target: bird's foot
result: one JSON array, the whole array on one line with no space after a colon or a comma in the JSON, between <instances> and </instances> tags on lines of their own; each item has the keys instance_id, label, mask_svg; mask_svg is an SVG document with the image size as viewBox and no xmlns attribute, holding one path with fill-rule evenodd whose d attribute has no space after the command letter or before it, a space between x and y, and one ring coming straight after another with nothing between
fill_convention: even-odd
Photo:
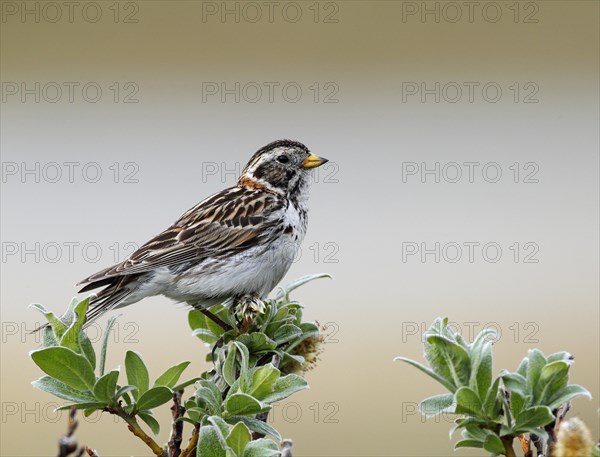
<instances>
[{"instance_id":1,"label":"bird's foot","mask_svg":"<svg viewBox=\"0 0 600 457\"><path fill-rule=\"evenodd\" d=\"M240 317L242 327L246 329L250 327L256 315L264 313L266 308L264 303L257 295L247 294L237 298L234 303L234 309L235 315Z\"/></svg>"}]
</instances>

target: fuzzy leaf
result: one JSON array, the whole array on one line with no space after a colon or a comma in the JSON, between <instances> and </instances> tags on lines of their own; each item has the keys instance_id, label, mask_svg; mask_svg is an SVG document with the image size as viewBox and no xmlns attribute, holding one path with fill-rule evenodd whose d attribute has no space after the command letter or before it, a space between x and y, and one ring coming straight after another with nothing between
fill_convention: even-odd
<instances>
[{"instance_id":1,"label":"fuzzy leaf","mask_svg":"<svg viewBox=\"0 0 600 457\"><path fill-rule=\"evenodd\" d=\"M149 410L157 407L168 402L173 399L173 394L172 390L165 386L158 386L150 389L143 393L139 398L137 402L137 410Z\"/></svg>"},{"instance_id":2,"label":"fuzzy leaf","mask_svg":"<svg viewBox=\"0 0 600 457\"><path fill-rule=\"evenodd\" d=\"M189 361L184 361L167 369L164 373L157 378L153 386L160 386L160 385L168 387L172 389L175 386L184 370L188 367L191 362Z\"/></svg>"},{"instance_id":3,"label":"fuzzy leaf","mask_svg":"<svg viewBox=\"0 0 600 457\"><path fill-rule=\"evenodd\" d=\"M456 404L456 408L455 410L457 414L466 414L478 417L482 416L482 405L477 393L470 388L465 386L463 386L457 390L455 394Z\"/></svg>"},{"instance_id":4,"label":"fuzzy leaf","mask_svg":"<svg viewBox=\"0 0 600 457\"><path fill-rule=\"evenodd\" d=\"M108 342L111 330L115 322L119 315L115 315L110 318L107 323L105 331L102 339L101 348L99 363L99 372L100 376L104 375L105 366L107 350Z\"/></svg>"},{"instance_id":5,"label":"fuzzy leaf","mask_svg":"<svg viewBox=\"0 0 600 457\"><path fill-rule=\"evenodd\" d=\"M451 408L454 402L454 395L450 393L445 393L447 394L442 394L433 396L425 399L419 404L419 409L421 413L428 417L436 416L446 411Z\"/></svg>"},{"instance_id":6,"label":"fuzzy leaf","mask_svg":"<svg viewBox=\"0 0 600 457\"><path fill-rule=\"evenodd\" d=\"M237 422L241 422L245 424L251 431L265 435L269 435L275 438L280 441L282 438L278 431L268 424L262 421L252 417L246 416L232 416L226 419L226 421L231 424L236 424Z\"/></svg>"},{"instance_id":7,"label":"fuzzy leaf","mask_svg":"<svg viewBox=\"0 0 600 457\"><path fill-rule=\"evenodd\" d=\"M200 387L196 391L195 395L197 400L201 402L201 405L206 406L211 415L219 415L221 412L221 393L216 385L212 382L205 380L199 380Z\"/></svg>"},{"instance_id":8,"label":"fuzzy leaf","mask_svg":"<svg viewBox=\"0 0 600 457\"><path fill-rule=\"evenodd\" d=\"M242 423L243 422L238 422L232 429L226 439L229 446L237 456L242 456L247 445L251 440L252 436L250 431L247 426Z\"/></svg>"},{"instance_id":9,"label":"fuzzy leaf","mask_svg":"<svg viewBox=\"0 0 600 457\"><path fill-rule=\"evenodd\" d=\"M286 343L295 339L302 335L302 330L295 325L291 324L285 324L278 328L273 335L274 341L279 345Z\"/></svg>"},{"instance_id":10,"label":"fuzzy leaf","mask_svg":"<svg viewBox=\"0 0 600 457\"><path fill-rule=\"evenodd\" d=\"M547 406L552 410L553 410L561 406L575 398L579 396L584 396L589 399L593 398L590 392L581 386L576 384L571 384L555 392L553 396L549 400Z\"/></svg>"},{"instance_id":11,"label":"fuzzy leaf","mask_svg":"<svg viewBox=\"0 0 600 457\"><path fill-rule=\"evenodd\" d=\"M243 457L268 457L279 456L280 454L277 444L269 439L261 438L251 442L247 445L243 454Z\"/></svg>"},{"instance_id":12,"label":"fuzzy leaf","mask_svg":"<svg viewBox=\"0 0 600 457\"><path fill-rule=\"evenodd\" d=\"M222 367L222 373L223 377L230 387L235 381L237 376L237 371L236 354L237 352L235 344L230 344L228 347L229 349L226 357Z\"/></svg>"},{"instance_id":13,"label":"fuzzy leaf","mask_svg":"<svg viewBox=\"0 0 600 457\"><path fill-rule=\"evenodd\" d=\"M464 439L457 442L454 447L455 450L461 448L471 447L476 448L483 448L483 442L478 440L472 439Z\"/></svg>"},{"instance_id":14,"label":"fuzzy leaf","mask_svg":"<svg viewBox=\"0 0 600 457\"><path fill-rule=\"evenodd\" d=\"M489 452L493 454L498 454L496 455L504 454L505 450L501 439L494 433L490 433L486 438L483 444L483 448Z\"/></svg>"},{"instance_id":15,"label":"fuzzy leaf","mask_svg":"<svg viewBox=\"0 0 600 457\"><path fill-rule=\"evenodd\" d=\"M93 392L95 397L99 400L108 404L112 403L113 398L116 392L118 376L119 376L119 370L114 370L99 378L96 382L93 388Z\"/></svg>"},{"instance_id":16,"label":"fuzzy leaf","mask_svg":"<svg viewBox=\"0 0 600 457\"><path fill-rule=\"evenodd\" d=\"M77 403L90 402L94 402L95 398L90 394L74 388L50 376L45 376L31 383L32 385L37 388L59 398Z\"/></svg>"},{"instance_id":17,"label":"fuzzy leaf","mask_svg":"<svg viewBox=\"0 0 600 457\"><path fill-rule=\"evenodd\" d=\"M398 356L393 361L402 361L407 363L413 366L426 374L437 381L445 387L451 392L455 392L456 388L453 384L442 377L429 368L417 362L407 358Z\"/></svg>"},{"instance_id":18,"label":"fuzzy leaf","mask_svg":"<svg viewBox=\"0 0 600 457\"><path fill-rule=\"evenodd\" d=\"M280 376L280 371L274 367L271 363L270 363L255 370L252 378L252 382L249 394L260 400L272 394L276 383Z\"/></svg>"},{"instance_id":19,"label":"fuzzy leaf","mask_svg":"<svg viewBox=\"0 0 600 457\"><path fill-rule=\"evenodd\" d=\"M143 411L139 411L137 415L140 419L148 425L154 435L158 435L160 430L160 425L150 412Z\"/></svg>"},{"instance_id":20,"label":"fuzzy leaf","mask_svg":"<svg viewBox=\"0 0 600 457\"><path fill-rule=\"evenodd\" d=\"M128 383L137 387L137 390L131 392L136 400L148 390L149 386L149 375L146 367L140 354L133 351L127 351L125 361L125 366Z\"/></svg>"},{"instance_id":21,"label":"fuzzy leaf","mask_svg":"<svg viewBox=\"0 0 600 457\"><path fill-rule=\"evenodd\" d=\"M89 362L84 356L80 355L65 347L50 347L43 349L34 351L29 354L34 362L47 374L78 390L92 390L96 379L93 369Z\"/></svg>"},{"instance_id":22,"label":"fuzzy leaf","mask_svg":"<svg viewBox=\"0 0 600 457\"><path fill-rule=\"evenodd\" d=\"M554 417L549 407L543 406L535 406L522 410L515 418L515 431L517 431L539 427L542 427L548 424L554 420Z\"/></svg>"},{"instance_id":23,"label":"fuzzy leaf","mask_svg":"<svg viewBox=\"0 0 600 457\"><path fill-rule=\"evenodd\" d=\"M263 405L256 398L244 393L236 393L227 397L224 404L226 410L225 412L228 416L237 415L254 415L264 411Z\"/></svg>"},{"instance_id":24,"label":"fuzzy leaf","mask_svg":"<svg viewBox=\"0 0 600 457\"><path fill-rule=\"evenodd\" d=\"M219 436L217 431L213 425L205 425L200 428L200 433L197 448L197 456L206 457L226 457L226 451L222 447L219 440Z\"/></svg>"},{"instance_id":25,"label":"fuzzy leaf","mask_svg":"<svg viewBox=\"0 0 600 457\"><path fill-rule=\"evenodd\" d=\"M293 374L289 374L279 378L274 384L272 393L262 398L261 401L267 403L271 403L282 400L299 391L309 388L308 384L305 379L300 376Z\"/></svg>"}]
</instances>

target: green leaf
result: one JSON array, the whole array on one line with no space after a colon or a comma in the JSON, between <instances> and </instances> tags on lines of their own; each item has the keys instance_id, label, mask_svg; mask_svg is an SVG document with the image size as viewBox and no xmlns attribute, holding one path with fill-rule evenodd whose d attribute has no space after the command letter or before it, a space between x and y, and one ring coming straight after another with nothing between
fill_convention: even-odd
<instances>
[{"instance_id":1,"label":"green leaf","mask_svg":"<svg viewBox=\"0 0 600 457\"><path fill-rule=\"evenodd\" d=\"M407 358L403 357L396 357L393 361L402 361L407 363L413 366L426 374L432 378L437 381L445 387L451 392L455 392L456 388L453 384L442 377L429 368L417 362Z\"/></svg>"},{"instance_id":2,"label":"green leaf","mask_svg":"<svg viewBox=\"0 0 600 457\"><path fill-rule=\"evenodd\" d=\"M323 273L317 274L307 275L299 278L291 282L285 286L285 288L279 290L275 298L277 300L286 299L286 301L289 301L289 295L292 291L301 286L316 279L325 278L334 279L328 274Z\"/></svg>"},{"instance_id":3,"label":"green leaf","mask_svg":"<svg viewBox=\"0 0 600 457\"><path fill-rule=\"evenodd\" d=\"M59 398L77 403L90 402L95 401L95 398L91 395L74 388L50 376L45 376L31 383L32 385L37 388Z\"/></svg>"},{"instance_id":4,"label":"green leaf","mask_svg":"<svg viewBox=\"0 0 600 457\"><path fill-rule=\"evenodd\" d=\"M154 435L158 435L160 430L160 425L150 412L143 411L139 411L137 415L140 419L148 425Z\"/></svg>"},{"instance_id":5,"label":"green leaf","mask_svg":"<svg viewBox=\"0 0 600 457\"><path fill-rule=\"evenodd\" d=\"M302 330L295 325L291 324L285 324L278 328L273 335L273 340L279 345L286 343L295 339L302 335Z\"/></svg>"},{"instance_id":6,"label":"green leaf","mask_svg":"<svg viewBox=\"0 0 600 457\"><path fill-rule=\"evenodd\" d=\"M431 334L426 336L425 351L425 357L434 371L457 388L468 384L470 372L470 359L467 350L454 341L444 336Z\"/></svg>"},{"instance_id":7,"label":"green leaf","mask_svg":"<svg viewBox=\"0 0 600 457\"><path fill-rule=\"evenodd\" d=\"M74 406L79 410L83 409L84 410L88 410L92 412L96 410L101 410L105 408L106 404L102 402L80 402L82 403L77 403L64 405L60 407L56 408L56 411L69 410Z\"/></svg>"},{"instance_id":8,"label":"green leaf","mask_svg":"<svg viewBox=\"0 0 600 457\"><path fill-rule=\"evenodd\" d=\"M535 406L522 410L515 418L515 432L522 430L545 426L554 420L554 417L549 407L543 406Z\"/></svg>"},{"instance_id":9,"label":"green leaf","mask_svg":"<svg viewBox=\"0 0 600 457\"><path fill-rule=\"evenodd\" d=\"M218 432L213 425L205 425L200 428L200 433L197 448L197 457L226 457L226 451L222 447L219 440Z\"/></svg>"},{"instance_id":10,"label":"green leaf","mask_svg":"<svg viewBox=\"0 0 600 457\"><path fill-rule=\"evenodd\" d=\"M275 384L280 376L280 371L270 363L255 370L253 375L252 382L249 394L260 400L268 396L273 393Z\"/></svg>"},{"instance_id":11,"label":"green leaf","mask_svg":"<svg viewBox=\"0 0 600 457\"><path fill-rule=\"evenodd\" d=\"M31 352L30 355L33 360L45 373L70 386L76 389L83 390L92 390L95 383L95 377L93 369L88 360L83 356L78 354L67 348L61 347L51 347Z\"/></svg>"},{"instance_id":12,"label":"green leaf","mask_svg":"<svg viewBox=\"0 0 600 457\"><path fill-rule=\"evenodd\" d=\"M96 356L95 351L92 344L90 340L84 331L80 331L79 337L79 341L82 353L89 361L94 369L96 365Z\"/></svg>"},{"instance_id":13,"label":"green leaf","mask_svg":"<svg viewBox=\"0 0 600 457\"><path fill-rule=\"evenodd\" d=\"M243 344L247 347L250 354L258 354L267 352L275 350L278 344L266 335L266 334L258 332L260 333L255 333L243 334L236 338L236 342L237 341Z\"/></svg>"},{"instance_id":14,"label":"green leaf","mask_svg":"<svg viewBox=\"0 0 600 457\"><path fill-rule=\"evenodd\" d=\"M39 304L30 304L29 307L37 310L44 314L50 325L56 340L59 340L67 329L67 327L54 313L47 310L43 305Z\"/></svg>"},{"instance_id":15,"label":"green leaf","mask_svg":"<svg viewBox=\"0 0 600 457\"><path fill-rule=\"evenodd\" d=\"M565 351L561 351L563 352L559 352L549 355L547 358L547 363L552 363L558 361L563 361L569 363L573 362L573 356L569 353Z\"/></svg>"},{"instance_id":16,"label":"green leaf","mask_svg":"<svg viewBox=\"0 0 600 457\"><path fill-rule=\"evenodd\" d=\"M136 390L137 390L137 387L130 385L126 385L124 386L119 388L113 398L113 401L117 401L120 397L124 396L129 392ZM128 396L124 398L128 398L130 396L126 395Z\"/></svg>"},{"instance_id":17,"label":"green leaf","mask_svg":"<svg viewBox=\"0 0 600 457\"><path fill-rule=\"evenodd\" d=\"M500 375L506 388L511 392L517 392L523 396L528 395L529 391L527 387L527 379L518 373L510 373L505 371L501 371Z\"/></svg>"},{"instance_id":18,"label":"green leaf","mask_svg":"<svg viewBox=\"0 0 600 457\"><path fill-rule=\"evenodd\" d=\"M95 397L99 400L108 404L112 403L117 387L117 383L119 374L119 370L114 370L99 378L96 382L93 388L93 392Z\"/></svg>"},{"instance_id":19,"label":"green leaf","mask_svg":"<svg viewBox=\"0 0 600 457\"><path fill-rule=\"evenodd\" d=\"M308 384L304 378L295 374L289 374L279 378L274 384L272 393L262 398L261 401L267 403L271 403L282 400L299 391L309 388Z\"/></svg>"},{"instance_id":20,"label":"green leaf","mask_svg":"<svg viewBox=\"0 0 600 457\"><path fill-rule=\"evenodd\" d=\"M221 412L221 402L222 404L221 392L213 382L205 380L199 380L200 387L196 391L195 395L201 406L205 406L212 415L219 415Z\"/></svg>"},{"instance_id":21,"label":"green leaf","mask_svg":"<svg viewBox=\"0 0 600 457\"><path fill-rule=\"evenodd\" d=\"M173 396L172 390L165 386L158 386L150 389L145 392L141 395L137 401L137 410L147 410L155 408L172 400Z\"/></svg>"},{"instance_id":22,"label":"green leaf","mask_svg":"<svg viewBox=\"0 0 600 457\"><path fill-rule=\"evenodd\" d=\"M247 445L243 454L243 457L268 457L279 456L280 454L278 447L276 443L269 439L262 438L251 442Z\"/></svg>"},{"instance_id":23,"label":"green leaf","mask_svg":"<svg viewBox=\"0 0 600 457\"><path fill-rule=\"evenodd\" d=\"M500 377L497 377L491 387L488 391L485 398L483 405L484 412L487 417L491 419L497 418L500 413L500 402L498 402ZM499 394L502 395L502 393Z\"/></svg>"},{"instance_id":24,"label":"green leaf","mask_svg":"<svg viewBox=\"0 0 600 457\"><path fill-rule=\"evenodd\" d=\"M494 433L490 433L486 438L483 444L483 448L489 452L493 454L498 454L496 455L504 454L505 450L501 439Z\"/></svg>"},{"instance_id":25,"label":"green leaf","mask_svg":"<svg viewBox=\"0 0 600 457\"><path fill-rule=\"evenodd\" d=\"M514 416L519 415L523 409L529 405L529 401L530 397L529 396L523 397L518 391L514 391L510 393L511 404L511 408Z\"/></svg>"},{"instance_id":26,"label":"green leaf","mask_svg":"<svg viewBox=\"0 0 600 457\"><path fill-rule=\"evenodd\" d=\"M185 361L169 368L161 375L155 380L154 386L162 385L171 388L175 386L184 370L188 367L191 362L189 361Z\"/></svg>"},{"instance_id":27,"label":"green leaf","mask_svg":"<svg viewBox=\"0 0 600 457\"><path fill-rule=\"evenodd\" d=\"M75 307L73 319L69 327L60 339L60 345L68 348L78 353L82 352L79 338L82 327L86 319L86 314L89 303L89 297L79 302Z\"/></svg>"},{"instance_id":28,"label":"green leaf","mask_svg":"<svg viewBox=\"0 0 600 457\"><path fill-rule=\"evenodd\" d=\"M230 452L231 449L226 440L229 433L229 426L222 417L218 416L211 416L207 418L208 422L214 426L217 432L218 438L222 448Z\"/></svg>"},{"instance_id":29,"label":"green leaf","mask_svg":"<svg viewBox=\"0 0 600 457\"><path fill-rule=\"evenodd\" d=\"M547 362L542 352L537 349L532 349L528 351L528 358L529 360L527 370L527 387L529 392L533 392L540 378L542 370L547 363Z\"/></svg>"},{"instance_id":30,"label":"green leaf","mask_svg":"<svg viewBox=\"0 0 600 457\"><path fill-rule=\"evenodd\" d=\"M105 329L101 345L101 348L99 364L99 372L100 376L104 375L105 366L107 350L108 342L110 333L115 322L119 315L115 315L109 319Z\"/></svg>"},{"instance_id":31,"label":"green leaf","mask_svg":"<svg viewBox=\"0 0 600 457\"><path fill-rule=\"evenodd\" d=\"M254 415L262 412L264 408L260 401L249 395L244 393L236 393L227 397L224 404L226 410L225 412L228 416L237 415Z\"/></svg>"},{"instance_id":32,"label":"green leaf","mask_svg":"<svg viewBox=\"0 0 600 457\"><path fill-rule=\"evenodd\" d=\"M252 417L244 416L232 416L226 419L226 421L231 424L236 424L237 422L241 422L245 424L251 431L265 435L269 435L275 438L280 441L282 438L278 431L268 424L262 421Z\"/></svg>"},{"instance_id":33,"label":"green leaf","mask_svg":"<svg viewBox=\"0 0 600 457\"><path fill-rule=\"evenodd\" d=\"M542 369L539 380L534 390L534 402L542 405L558 391L563 388L568 384L569 370L569 364L564 361L561 360L549 363Z\"/></svg>"},{"instance_id":34,"label":"green leaf","mask_svg":"<svg viewBox=\"0 0 600 457\"><path fill-rule=\"evenodd\" d=\"M262 438L250 442L247 446L244 452L243 457L271 457L280 456L281 454L276 443L269 439Z\"/></svg>"},{"instance_id":35,"label":"green leaf","mask_svg":"<svg viewBox=\"0 0 600 457\"><path fill-rule=\"evenodd\" d=\"M472 439L465 439L457 442L454 447L455 450L461 448L471 447L476 448L483 448L483 442L478 440Z\"/></svg>"},{"instance_id":36,"label":"green leaf","mask_svg":"<svg viewBox=\"0 0 600 457\"><path fill-rule=\"evenodd\" d=\"M226 439L229 446L237 456L242 456L247 444L251 441L252 436L250 431L247 426L242 423L243 422L238 422L232 429Z\"/></svg>"},{"instance_id":37,"label":"green leaf","mask_svg":"<svg viewBox=\"0 0 600 457\"><path fill-rule=\"evenodd\" d=\"M469 350L471 362L471 370L469 382L469 386L478 393L480 398L485 398L492 383L492 346L489 340L496 336L496 332L491 329L486 329L479 333Z\"/></svg>"},{"instance_id":38,"label":"green leaf","mask_svg":"<svg viewBox=\"0 0 600 457\"><path fill-rule=\"evenodd\" d=\"M428 417L436 416L450 409L454 402L454 397L452 393L447 393L429 397L423 400L419 405L419 409L421 413Z\"/></svg>"},{"instance_id":39,"label":"green leaf","mask_svg":"<svg viewBox=\"0 0 600 457\"><path fill-rule=\"evenodd\" d=\"M246 392L250 382L249 377L249 361L250 357L249 352L246 346L241 343L236 341L235 344L240 353L241 357L240 372L239 376L240 384L240 389L244 392Z\"/></svg>"},{"instance_id":40,"label":"green leaf","mask_svg":"<svg viewBox=\"0 0 600 457\"><path fill-rule=\"evenodd\" d=\"M579 396L584 396L588 398L588 399L592 399L592 396L588 390L579 385L571 384L555 392L553 396L548 400L547 406L552 410L553 410L561 406L575 398Z\"/></svg>"},{"instance_id":41,"label":"green leaf","mask_svg":"<svg viewBox=\"0 0 600 457\"><path fill-rule=\"evenodd\" d=\"M128 383L137 387L137 390L131 392L133 396L136 400L148 390L149 386L149 375L146 367L140 354L133 351L127 351L125 361L125 366Z\"/></svg>"},{"instance_id":42,"label":"green leaf","mask_svg":"<svg viewBox=\"0 0 600 457\"><path fill-rule=\"evenodd\" d=\"M222 367L222 373L223 377L230 387L235 381L237 376L237 372L236 353L237 352L235 344L230 344L228 347L228 352Z\"/></svg>"},{"instance_id":43,"label":"green leaf","mask_svg":"<svg viewBox=\"0 0 600 457\"><path fill-rule=\"evenodd\" d=\"M466 414L478 417L482 416L482 405L477 393L468 387L464 386L457 390L455 394L456 406L455 410L457 414Z\"/></svg>"},{"instance_id":44,"label":"green leaf","mask_svg":"<svg viewBox=\"0 0 600 457\"><path fill-rule=\"evenodd\" d=\"M200 377L195 377L183 382L178 384L171 389L174 391L178 391L182 390L186 387L195 383L201 379Z\"/></svg>"}]
</instances>

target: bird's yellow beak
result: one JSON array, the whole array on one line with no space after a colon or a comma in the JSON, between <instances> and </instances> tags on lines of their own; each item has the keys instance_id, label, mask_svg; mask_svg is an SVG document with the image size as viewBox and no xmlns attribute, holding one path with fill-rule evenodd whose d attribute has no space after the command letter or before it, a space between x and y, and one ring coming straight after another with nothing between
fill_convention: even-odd
<instances>
[{"instance_id":1,"label":"bird's yellow beak","mask_svg":"<svg viewBox=\"0 0 600 457\"><path fill-rule=\"evenodd\" d=\"M310 154L303 162L302 167L307 169L314 168L318 167L328 162L328 159L320 157L317 156L311 153Z\"/></svg>"}]
</instances>

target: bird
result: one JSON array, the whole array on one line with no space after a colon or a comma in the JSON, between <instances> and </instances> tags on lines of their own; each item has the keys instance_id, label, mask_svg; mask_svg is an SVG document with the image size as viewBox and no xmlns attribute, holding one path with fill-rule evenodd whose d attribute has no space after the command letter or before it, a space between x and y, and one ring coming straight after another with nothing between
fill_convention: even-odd
<instances>
[{"instance_id":1,"label":"bird","mask_svg":"<svg viewBox=\"0 0 600 457\"><path fill-rule=\"evenodd\" d=\"M79 282L81 293L103 288L91 297L86 318L86 326L109 311L131 305L151 296L161 295L199 310L206 310L217 304L242 306L261 311L267 296L283 278L293 263L306 232L311 170L326 163L328 159L316 156L303 144L297 141L284 139L271 142L254 153L243 170L235 186L227 188L201 201L187 211L169 227L148 241L123 261L100 271Z\"/></svg>"}]
</instances>

